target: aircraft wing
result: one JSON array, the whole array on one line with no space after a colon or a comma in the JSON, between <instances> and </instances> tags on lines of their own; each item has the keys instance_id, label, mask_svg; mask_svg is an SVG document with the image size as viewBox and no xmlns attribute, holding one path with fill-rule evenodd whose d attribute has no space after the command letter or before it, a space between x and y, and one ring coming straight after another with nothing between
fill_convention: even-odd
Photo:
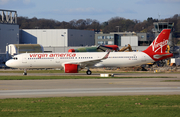
<instances>
[{"instance_id":1,"label":"aircraft wing","mask_svg":"<svg viewBox=\"0 0 180 117\"><path fill-rule=\"evenodd\" d=\"M110 51L108 51L105 56L99 59L87 60L81 61L77 61L67 62L63 63L63 67L65 63L66 64L77 64L81 67L84 68L89 66L93 66L97 63L101 62L101 60L107 59L109 55Z\"/></svg>"}]
</instances>

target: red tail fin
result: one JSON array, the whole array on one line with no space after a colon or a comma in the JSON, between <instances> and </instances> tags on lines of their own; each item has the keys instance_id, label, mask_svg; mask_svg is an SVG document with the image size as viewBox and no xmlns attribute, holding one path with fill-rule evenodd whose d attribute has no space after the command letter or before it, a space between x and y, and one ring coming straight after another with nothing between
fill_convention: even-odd
<instances>
[{"instance_id":1,"label":"red tail fin","mask_svg":"<svg viewBox=\"0 0 180 117\"><path fill-rule=\"evenodd\" d=\"M169 37L171 30L169 29L164 29L156 38L147 49L143 51L145 53L149 55L152 59L156 61L164 59L172 56L172 54L170 53L165 53ZM159 56L158 58L156 57Z\"/></svg>"},{"instance_id":2,"label":"red tail fin","mask_svg":"<svg viewBox=\"0 0 180 117\"><path fill-rule=\"evenodd\" d=\"M146 53L152 52L156 52L154 53L158 52L162 53L166 51L167 43L168 43L169 35L171 30L169 29L164 29L156 38L151 44L144 52L148 52Z\"/></svg>"}]
</instances>

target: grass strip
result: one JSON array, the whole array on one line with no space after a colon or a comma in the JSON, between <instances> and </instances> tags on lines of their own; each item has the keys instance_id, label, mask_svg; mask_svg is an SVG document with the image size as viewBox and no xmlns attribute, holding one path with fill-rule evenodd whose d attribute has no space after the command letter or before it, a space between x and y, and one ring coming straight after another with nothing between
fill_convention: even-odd
<instances>
[{"instance_id":1,"label":"grass strip","mask_svg":"<svg viewBox=\"0 0 180 117\"><path fill-rule=\"evenodd\" d=\"M0 76L0 80L39 80L54 79L109 79L124 78L177 78L175 77L158 76L143 76L137 77L139 76L135 77L129 77L127 76L123 77L125 76L119 77L107 77L91 76Z\"/></svg>"},{"instance_id":2,"label":"grass strip","mask_svg":"<svg viewBox=\"0 0 180 117\"><path fill-rule=\"evenodd\" d=\"M163 80L165 81L161 81L164 82L180 82L180 80Z\"/></svg>"},{"instance_id":3,"label":"grass strip","mask_svg":"<svg viewBox=\"0 0 180 117\"><path fill-rule=\"evenodd\" d=\"M22 117L26 116L26 117L30 116L37 117L121 117L175 117L179 117L180 115L180 95L150 95L146 96L109 96L87 97L65 97L43 98L32 98L10 99L0 99L0 116L3 117Z\"/></svg>"}]
</instances>

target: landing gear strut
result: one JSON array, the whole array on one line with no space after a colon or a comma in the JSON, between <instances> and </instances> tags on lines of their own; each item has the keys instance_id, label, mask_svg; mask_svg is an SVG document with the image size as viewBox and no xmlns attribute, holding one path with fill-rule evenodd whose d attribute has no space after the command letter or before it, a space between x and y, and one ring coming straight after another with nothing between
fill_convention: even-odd
<instances>
[{"instance_id":1,"label":"landing gear strut","mask_svg":"<svg viewBox=\"0 0 180 117\"><path fill-rule=\"evenodd\" d=\"M88 69L86 72L87 75L91 75L93 73Z\"/></svg>"},{"instance_id":2,"label":"landing gear strut","mask_svg":"<svg viewBox=\"0 0 180 117\"><path fill-rule=\"evenodd\" d=\"M27 75L27 69L25 67L23 75Z\"/></svg>"}]
</instances>

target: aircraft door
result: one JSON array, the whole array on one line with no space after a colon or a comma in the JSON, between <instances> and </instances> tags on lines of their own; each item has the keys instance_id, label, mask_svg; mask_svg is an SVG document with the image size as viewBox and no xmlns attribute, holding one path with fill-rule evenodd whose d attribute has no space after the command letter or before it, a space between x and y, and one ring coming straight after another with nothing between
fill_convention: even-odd
<instances>
[{"instance_id":1,"label":"aircraft door","mask_svg":"<svg viewBox=\"0 0 180 117\"><path fill-rule=\"evenodd\" d=\"M55 57L56 61L55 59L56 63L60 63L60 57L56 57L56 59Z\"/></svg>"},{"instance_id":2,"label":"aircraft door","mask_svg":"<svg viewBox=\"0 0 180 117\"><path fill-rule=\"evenodd\" d=\"M27 59L26 56L22 56L22 63L27 63Z\"/></svg>"}]
</instances>

